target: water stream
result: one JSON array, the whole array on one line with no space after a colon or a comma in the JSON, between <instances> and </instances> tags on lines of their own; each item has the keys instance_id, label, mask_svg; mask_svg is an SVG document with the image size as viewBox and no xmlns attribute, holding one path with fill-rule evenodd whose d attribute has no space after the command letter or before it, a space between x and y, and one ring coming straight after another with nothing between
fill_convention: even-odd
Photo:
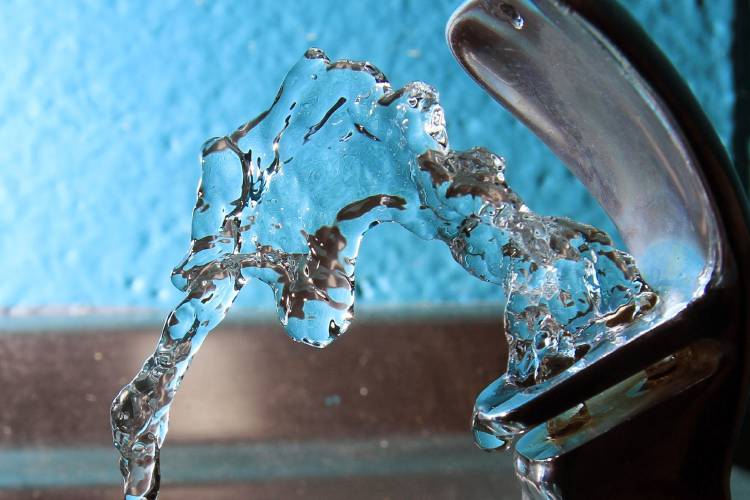
<instances>
[{"instance_id":1,"label":"water stream","mask_svg":"<svg viewBox=\"0 0 750 500\"><path fill-rule=\"evenodd\" d=\"M655 305L656 295L643 280L631 256L615 248L607 233L564 218L534 214L505 182L503 159L481 148L455 152L449 148L444 116L436 90L419 81L394 90L381 72L367 62L330 61L321 50L311 49L291 70L269 109L227 136L210 140L203 146L201 182L193 215L191 249L173 273L172 281L186 296L167 317L158 345L134 379L115 398L111 412L114 443L120 453L126 499L155 499L159 489L159 453L167 433L170 406L191 361L208 334L222 320L248 278L261 280L273 289L279 318L292 340L323 348L345 332L354 316L355 266L363 235L377 224L394 221L423 239L437 239L448 245L455 260L476 278L502 286L505 292L505 330L510 348L508 371L502 383L521 388L540 383L568 368L594 345L612 338L618 330Z\"/></svg>"}]
</instances>

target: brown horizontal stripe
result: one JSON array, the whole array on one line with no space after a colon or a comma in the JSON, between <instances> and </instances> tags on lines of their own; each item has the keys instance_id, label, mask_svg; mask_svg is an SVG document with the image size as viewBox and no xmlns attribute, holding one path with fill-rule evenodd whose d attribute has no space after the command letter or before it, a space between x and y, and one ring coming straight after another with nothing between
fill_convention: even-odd
<instances>
[{"instance_id":1,"label":"brown horizontal stripe","mask_svg":"<svg viewBox=\"0 0 750 500\"><path fill-rule=\"evenodd\" d=\"M480 390L500 374L505 364L506 346L498 320L456 318L437 321L377 321L355 322L350 332L323 351L291 342L276 325L228 326L211 334L191 367L173 408L168 442L224 442L283 439L368 438L397 434L469 433L469 419L474 399ZM155 345L159 331L154 330L74 333L4 334L0 337L0 377L4 404L0 406L0 446L106 446L111 440L108 426L110 401L121 386L129 380Z\"/></svg>"}]
</instances>

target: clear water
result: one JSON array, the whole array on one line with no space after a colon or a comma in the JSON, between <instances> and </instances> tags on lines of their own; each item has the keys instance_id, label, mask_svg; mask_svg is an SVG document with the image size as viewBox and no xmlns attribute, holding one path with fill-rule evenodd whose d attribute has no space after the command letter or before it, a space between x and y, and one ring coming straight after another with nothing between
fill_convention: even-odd
<instances>
[{"instance_id":1,"label":"clear water","mask_svg":"<svg viewBox=\"0 0 750 500\"><path fill-rule=\"evenodd\" d=\"M279 319L292 339L323 348L346 331L354 315L355 262L363 235L378 223L395 222L424 239L439 239L448 245L456 261L477 278L502 286L506 293L505 328L510 346L508 372L502 383L521 388L544 381L568 367L593 346L654 305L656 299L629 255L614 248L608 235L594 228L565 219L536 215L505 183L503 159L481 148L462 152L450 150L437 90L419 81L394 91L383 74L368 63L329 60L320 50L312 49L291 69L270 109L226 137L211 139L202 148L202 179L194 212L191 251L173 272L172 281L186 296L168 317L156 349L135 378L116 396L111 413L114 442L120 454L127 499L155 498L158 491L158 457L167 432L170 405L190 362L207 335L223 318L248 279L257 278L273 288ZM478 444L491 447L492 436L477 432Z\"/></svg>"}]
</instances>

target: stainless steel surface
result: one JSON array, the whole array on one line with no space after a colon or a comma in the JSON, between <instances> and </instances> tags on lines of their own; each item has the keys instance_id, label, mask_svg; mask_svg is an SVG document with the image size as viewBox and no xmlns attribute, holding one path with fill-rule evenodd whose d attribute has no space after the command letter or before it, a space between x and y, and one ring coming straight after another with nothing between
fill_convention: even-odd
<instances>
[{"instance_id":1,"label":"stainless steel surface","mask_svg":"<svg viewBox=\"0 0 750 500\"><path fill-rule=\"evenodd\" d=\"M166 500L242 499L300 499L415 500L518 499L521 491L514 475L512 454L485 454L472 445L466 416L476 392L504 366L505 347L497 321L472 318L443 319L432 321L381 320L355 324L347 337L324 351L310 350L289 341L277 325L224 327L207 341L175 405L174 445L164 449L164 466L168 471L161 496ZM0 408L0 500L96 500L121 498L121 485L106 423L110 395L152 346L155 326L138 330L59 331L6 333L0 335L0 379L5 403ZM304 464L311 451L322 459L345 455L347 461L325 462L312 473ZM750 491L750 475L739 470L733 487L739 494ZM206 382L216 387L209 400L194 397ZM373 337L388 335L395 350L373 341ZM227 391L236 390L241 383L240 397L226 398ZM337 406L325 400L336 393L342 398ZM310 423L320 431L311 435L301 423ZM195 430L179 423L185 420L199 424ZM415 461L413 467L403 467L405 457ZM303 389L292 389L304 378Z\"/></svg>"},{"instance_id":2,"label":"stainless steel surface","mask_svg":"<svg viewBox=\"0 0 750 500\"><path fill-rule=\"evenodd\" d=\"M747 303L749 235L746 201L718 139L683 82L636 24L614 2L577 0L470 0L457 10L447 26L448 41L456 58L476 81L542 138L591 191L613 219L644 274L662 297L655 313L635 322L608 344L592 350L567 371L531 389L508 388L497 394L495 406L476 415L487 429L515 429L528 432L516 444L516 468L528 498L728 498L731 449L743 410L748 378Z\"/></svg>"},{"instance_id":3,"label":"stainless steel surface","mask_svg":"<svg viewBox=\"0 0 750 500\"><path fill-rule=\"evenodd\" d=\"M599 201L614 221L647 280L657 288L667 281L671 295L680 291L682 302L700 292L713 268L719 266L718 226L712 205L693 152L663 101L643 79L607 37L569 8L555 1L492 1L476 0L465 3L454 15L447 26L449 42L455 56L477 82L544 140ZM520 30L508 19L509 8L524 20ZM678 291L667 269L682 272ZM674 258L692 259L686 262L672 262Z\"/></svg>"},{"instance_id":4,"label":"stainless steel surface","mask_svg":"<svg viewBox=\"0 0 750 500\"><path fill-rule=\"evenodd\" d=\"M422 498L453 499L518 498L511 458L481 453L472 443L467 416L476 393L503 369L506 353L498 319L444 317L438 320L392 318L358 322L344 338L326 350L314 350L290 341L277 324L222 327L208 340L185 381L184 390L175 402L170 446L162 453L165 482L160 498L347 498L370 499ZM107 423L111 396L152 347L158 326L141 330L61 331L5 333L0 336L0 378L4 404L0 406L0 499L53 498L121 498L121 481Z\"/></svg>"}]
</instances>

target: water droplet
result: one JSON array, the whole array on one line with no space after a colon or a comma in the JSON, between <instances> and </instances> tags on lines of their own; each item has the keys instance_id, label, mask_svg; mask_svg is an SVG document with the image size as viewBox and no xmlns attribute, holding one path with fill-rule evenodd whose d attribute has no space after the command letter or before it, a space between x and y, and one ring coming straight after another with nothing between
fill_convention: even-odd
<instances>
[{"instance_id":1,"label":"water droplet","mask_svg":"<svg viewBox=\"0 0 750 500\"><path fill-rule=\"evenodd\" d=\"M491 12L495 15L505 20L514 28L518 30L523 29L525 21L515 6L507 2L500 2L499 4L491 3L490 6Z\"/></svg>"}]
</instances>

